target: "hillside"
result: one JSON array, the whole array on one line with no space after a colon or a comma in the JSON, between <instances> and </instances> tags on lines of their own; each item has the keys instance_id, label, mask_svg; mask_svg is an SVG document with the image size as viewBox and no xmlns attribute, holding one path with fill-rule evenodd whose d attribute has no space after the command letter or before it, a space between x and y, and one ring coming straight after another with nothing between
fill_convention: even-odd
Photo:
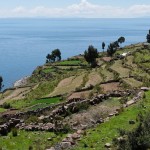
<instances>
[{"instance_id":1,"label":"hillside","mask_svg":"<svg viewBox=\"0 0 150 150\"><path fill-rule=\"evenodd\" d=\"M16 149L49 149L53 150L70 148L75 150L88 149L94 149L101 150L113 147L112 144L113 139L119 136L118 129L125 129L130 131L137 127L139 123L136 118L140 112L149 112L150 98L150 46L143 43L139 43L137 44L131 45L118 49L113 57L108 57L106 53L100 52L97 61L98 66L94 68L91 68L82 55L72 57L65 60L52 63L47 63L36 68L28 79L26 84L21 86L5 90L4 92L0 94L0 142L0 148L9 150ZM14 132L18 134L14 137Z\"/></svg>"}]
</instances>

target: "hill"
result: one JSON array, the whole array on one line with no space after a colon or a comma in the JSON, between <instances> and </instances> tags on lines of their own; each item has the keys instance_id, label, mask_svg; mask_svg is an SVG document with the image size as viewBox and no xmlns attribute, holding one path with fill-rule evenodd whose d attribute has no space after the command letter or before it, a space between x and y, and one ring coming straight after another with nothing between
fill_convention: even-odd
<instances>
[{"instance_id":1,"label":"hill","mask_svg":"<svg viewBox=\"0 0 150 150\"><path fill-rule=\"evenodd\" d=\"M142 43L131 45L118 49L113 57L108 57L105 51L100 53L97 59L97 67L93 68L90 67L82 55L72 57L66 60L60 61L53 63L47 63L36 68L24 84L10 89L6 89L1 95L0 104L0 135L1 133L0 139L3 144L0 144L1 149L22 149L22 145L26 149L48 149L52 147L58 147L61 149L66 149L70 147L73 149L99 149L99 150L112 147L112 140L119 135L118 129L125 129L130 131L137 127L139 123L136 118L140 112L145 112L149 111L149 106L150 67L150 49L149 45ZM13 136L16 132L17 136Z\"/></svg>"}]
</instances>

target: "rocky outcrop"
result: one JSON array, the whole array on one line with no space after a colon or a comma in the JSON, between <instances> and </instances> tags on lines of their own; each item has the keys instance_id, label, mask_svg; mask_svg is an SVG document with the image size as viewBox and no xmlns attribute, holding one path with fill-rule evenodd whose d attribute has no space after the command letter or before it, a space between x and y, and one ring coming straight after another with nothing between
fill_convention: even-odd
<instances>
[{"instance_id":1,"label":"rocky outcrop","mask_svg":"<svg viewBox=\"0 0 150 150\"><path fill-rule=\"evenodd\" d=\"M0 125L0 135L4 136L8 134L8 132L10 132L12 128L14 128L18 123L22 123L24 121L19 119L13 118L11 118L8 122L3 124L4 125Z\"/></svg>"}]
</instances>

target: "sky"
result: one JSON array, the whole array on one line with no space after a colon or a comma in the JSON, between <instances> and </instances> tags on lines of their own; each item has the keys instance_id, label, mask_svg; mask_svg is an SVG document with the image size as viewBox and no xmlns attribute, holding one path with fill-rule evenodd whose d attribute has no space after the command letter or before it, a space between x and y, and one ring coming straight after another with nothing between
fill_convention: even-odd
<instances>
[{"instance_id":1,"label":"sky","mask_svg":"<svg viewBox=\"0 0 150 150\"><path fill-rule=\"evenodd\" d=\"M19 17L19 18L26 17L36 17L57 18L107 18L135 18L150 17L150 0L127 0L123 1L119 0L0 0L0 18Z\"/></svg>"}]
</instances>

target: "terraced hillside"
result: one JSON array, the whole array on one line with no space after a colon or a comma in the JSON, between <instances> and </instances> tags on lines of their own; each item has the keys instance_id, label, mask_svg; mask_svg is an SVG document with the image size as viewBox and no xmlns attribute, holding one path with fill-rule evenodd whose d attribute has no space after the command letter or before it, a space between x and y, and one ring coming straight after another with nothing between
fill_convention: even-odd
<instances>
[{"instance_id":1,"label":"terraced hillside","mask_svg":"<svg viewBox=\"0 0 150 150\"><path fill-rule=\"evenodd\" d=\"M66 149L70 147L75 150L85 149L94 149L101 150L105 149L105 144L108 143L113 146L112 142L113 138L119 136L118 128L124 128L128 130L134 129L139 124L135 121L134 125L129 124L129 121L136 120L139 111L149 111L149 92L145 92L145 89L149 91L150 81L150 51L149 47L145 47L143 43L138 44L132 45L119 49L113 57L108 57L106 53L100 53L97 60L98 64L96 68L91 68L82 55L76 56L69 59L53 63L48 63L38 67L34 70L26 85L5 90L4 92L0 94L0 134L6 136L0 136L0 140L3 144L0 143L0 148L5 149L22 149L22 145L24 145L26 149L38 149L47 149L52 148L52 150L59 148L62 149ZM126 57L121 57L121 53L126 53ZM16 136L14 136L14 132L18 132ZM23 140L20 144L19 140Z\"/></svg>"}]
</instances>

